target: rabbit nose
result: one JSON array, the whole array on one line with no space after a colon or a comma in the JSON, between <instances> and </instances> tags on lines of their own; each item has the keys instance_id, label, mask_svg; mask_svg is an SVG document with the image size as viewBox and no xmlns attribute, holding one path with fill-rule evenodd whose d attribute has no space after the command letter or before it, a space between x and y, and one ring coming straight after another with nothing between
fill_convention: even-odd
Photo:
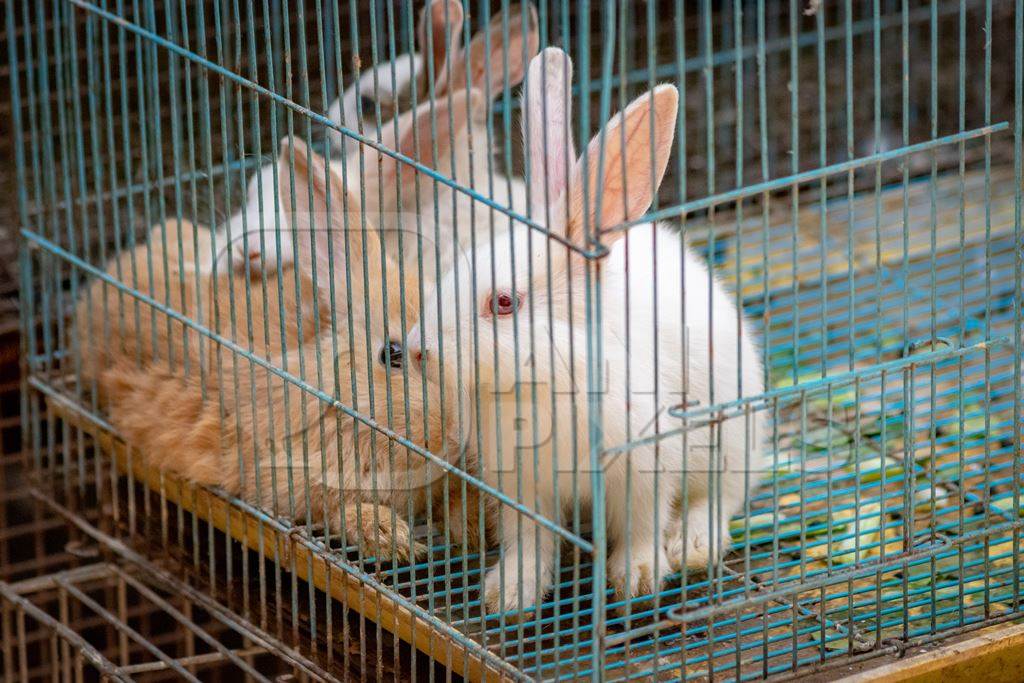
<instances>
[{"instance_id":1,"label":"rabbit nose","mask_svg":"<svg viewBox=\"0 0 1024 683\"><path fill-rule=\"evenodd\" d=\"M409 356L417 364L422 362L426 355L426 353L423 348L423 341L421 332L418 325L414 325L408 332L406 349Z\"/></svg>"}]
</instances>

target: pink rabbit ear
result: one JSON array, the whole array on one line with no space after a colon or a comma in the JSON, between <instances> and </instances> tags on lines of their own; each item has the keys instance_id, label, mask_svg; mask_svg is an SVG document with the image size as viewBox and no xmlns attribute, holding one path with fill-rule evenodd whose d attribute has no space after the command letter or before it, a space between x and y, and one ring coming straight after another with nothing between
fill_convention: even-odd
<instances>
[{"instance_id":1,"label":"pink rabbit ear","mask_svg":"<svg viewBox=\"0 0 1024 683\"><path fill-rule=\"evenodd\" d=\"M573 67L569 55L559 48L549 47L531 60L522 97L524 145L527 160L531 215L535 218L543 218L548 207L563 195L568 182L569 168L576 158L572 132L572 111L571 92Z\"/></svg>"},{"instance_id":2,"label":"pink rabbit ear","mask_svg":"<svg viewBox=\"0 0 1024 683\"><path fill-rule=\"evenodd\" d=\"M323 158L298 138L285 138L281 141L278 165L278 182L282 222L281 230L291 231L293 225L297 232L297 263L304 271L311 272L315 264L320 277L326 278L328 271L328 232L333 230L332 219L346 215L358 221L358 198L347 196L343 182L334 169L328 166ZM343 236L331 235L333 241L340 242ZM343 263L335 265L335 269L343 267Z\"/></svg>"},{"instance_id":3,"label":"pink rabbit ear","mask_svg":"<svg viewBox=\"0 0 1024 683\"><path fill-rule=\"evenodd\" d=\"M418 49L425 55L422 69L424 84L432 72L434 77L434 82L438 81L446 71L445 64L459 55L464 15L462 5L456 0L433 0L421 12L417 30Z\"/></svg>"},{"instance_id":4,"label":"pink rabbit ear","mask_svg":"<svg viewBox=\"0 0 1024 683\"><path fill-rule=\"evenodd\" d=\"M457 149L456 145L471 122L483 120L487 113L487 103L482 93L475 89L459 91L438 99L434 102L424 102L415 110L405 115L399 124L398 151L430 168L445 172L451 162L452 150L456 148L456 156L466 153ZM408 180L410 185L416 172L414 168L405 163L397 163L403 180Z\"/></svg>"},{"instance_id":5,"label":"pink rabbit ear","mask_svg":"<svg viewBox=\"0 0 1024 683\"><path fill-rule=\"evenodd\" d=\"M278 184L281 210L289 221L292 213L301 218L314 214L327 214L329 207L331 213L341 213L343 203L347 204L345 211L353 212L358 210L358 199L347 193L341 178L333 167L329 166L321 155L309 148L305 142L298 138L285 138L281 140L278 164Z\"/></svg>"},{"instance_id":6,"label":"pink rabbit ear","mask_svg":"<svg viewBox=\"0 0 1024 683\"><path fill-rule=\"evenodd\" d=\"M373 284L365 293L373 304L379 299L380 283L385 276L381 271L381 246L375 229L362 215L358 198L353 192L347 192L343 177L318 154L297 138L287 138L281 141L279 160L279 193L284 224L281 229L296 230L296 261L299 268L309 276L316 269L321 299L327 305L337 306L348 299L346 292L350 292L362 311L364 279ZM334 278L336 297L331 302L328 278Z\"/></svg>"},{"instance_id":7,"label":"pink rabbit ear","mask_svg":"<svg viewBox=\"0 0 1024 683\"><path fill-rule=\"evenodd\" d=\"M584 224L590 234L641 217L650 206L662 180L672 148L678 108L678 91L673 85L659 85L635 100L607 123L603 130L591 140L585 152L573 169L568 207L569 213L568 237L578 244L584 244ZM583 187L584 158L586 166L588 192L585 206ZM625 231L618 231L605 240L605 244L621 235Z\"/></svg>"},{"instance_id":8,"label":"pink rabbit ear","mask_svg":"<svg viewBox=\"0 0 1024 683\"><path fill-rule=\"evenodd\" d=\"M439 78L436 88L437 93L457 91L468 87L477 88L494 99L506 88L510 88L520 83L525 75L527 63L537 54L539 47L539 34L537 13L531 3L517 4L509 5L507 12L500 12L494 16L487 27L474 36L468 48L451 61L450 74L448 68Z\"/></svg>"}]
</instances>

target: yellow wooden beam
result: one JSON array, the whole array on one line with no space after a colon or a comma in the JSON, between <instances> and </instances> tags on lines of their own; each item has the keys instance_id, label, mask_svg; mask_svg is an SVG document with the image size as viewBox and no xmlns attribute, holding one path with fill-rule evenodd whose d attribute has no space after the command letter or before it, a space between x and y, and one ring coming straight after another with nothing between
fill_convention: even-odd
<instances>
[{"instance_id":1,"label":"yellow wooden beam","mask_svg":"<svg viewBox=\"0 0 1024 683\"><path fill-rule=\"evenodd\" d=\"M1024 624L1012 624L993 627L980 632L968 640L942 645L937 649L865 671L840 679L839 683L1016 683L1024 681Z\"/></svg>"}]
</instances>

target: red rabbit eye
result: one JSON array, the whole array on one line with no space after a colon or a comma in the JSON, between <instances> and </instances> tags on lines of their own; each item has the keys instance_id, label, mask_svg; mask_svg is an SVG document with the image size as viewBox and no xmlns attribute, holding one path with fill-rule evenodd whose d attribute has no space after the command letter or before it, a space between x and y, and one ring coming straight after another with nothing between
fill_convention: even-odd
<instances>
[{"instance_id":1,"label":"red rabbit eye","mask_svg":"<svg viewBox=\"0 0 1024 683\"><path fill-rule=\"evenodd\" d=\"M499 316L508 316L520 308L522 299L517 293L505 292L495 292L489 298L488 303L485 309L485 314L491 314Z\"/></svg>"}]
</instances>

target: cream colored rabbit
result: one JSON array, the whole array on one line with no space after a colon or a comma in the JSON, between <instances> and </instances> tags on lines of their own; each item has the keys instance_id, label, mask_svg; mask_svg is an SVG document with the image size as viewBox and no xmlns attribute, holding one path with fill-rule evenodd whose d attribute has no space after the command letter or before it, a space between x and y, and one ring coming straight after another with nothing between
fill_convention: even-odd
<instances>
[{"instance_id":1,"label":"cream colored rabbit","mask_svg":"<svg viewBox=\"0 0 1024 683\"><path fill-rule=\"evenodd\" d=\"M298 141L284 145L280 161L282 184L294 177L295 187L281 187L287 215L316 242L300 241L298 292L291 277L279 284L275 278L250 285L250 301L267 295L268 305L244 305L245 277L227 272L215 280L195 265L209 254L172 247L152 260L154 276L140 281L173 285L142 286L143 293L197 318L201 324L267 363L251 361L208 339L201 357L195 333L188 333L190 351L185 355L176 328L153 343L148 341L150 328L163 329L166 318L142 304L141 327L115 328L110 343L83 344L83 378L95 381L112 424L156 466L168 468L196 482L215 485L289 518L326 523L335 534L341 529L368 554L401 559L425 549L412 542L407 517L432 503L432 495L450 487L450 514L434 513L434 522L448 518L453 539L476 544L481 536L474 526L463 530L459 480L442 477L442 470L390 436L454 460L460 454L444 431L438 386L393 367L383 316L388 313L394 335L400 330L403 310L416 311L417 291L410 283L403 295L396 271L383 256L373 226L364 222L356 200L346 194L341 177ZM98 317L89 314L111 286L94 281L77 309L82 338L97 340ZM266 365L304 378L305 388L287 381ZM114 274L130 256L127 252L107 270ZM314 298L310 273L317 267L319 286ZM182 226L182 244L191 244L190 226ZM182 361L187 354L192 369L186 375ZM156 252L156 243L136 250ZM200 228L196 237L201 244L206 237ZM186 291L184 301L174 292Z\"/></svg>"}]
</instances>

